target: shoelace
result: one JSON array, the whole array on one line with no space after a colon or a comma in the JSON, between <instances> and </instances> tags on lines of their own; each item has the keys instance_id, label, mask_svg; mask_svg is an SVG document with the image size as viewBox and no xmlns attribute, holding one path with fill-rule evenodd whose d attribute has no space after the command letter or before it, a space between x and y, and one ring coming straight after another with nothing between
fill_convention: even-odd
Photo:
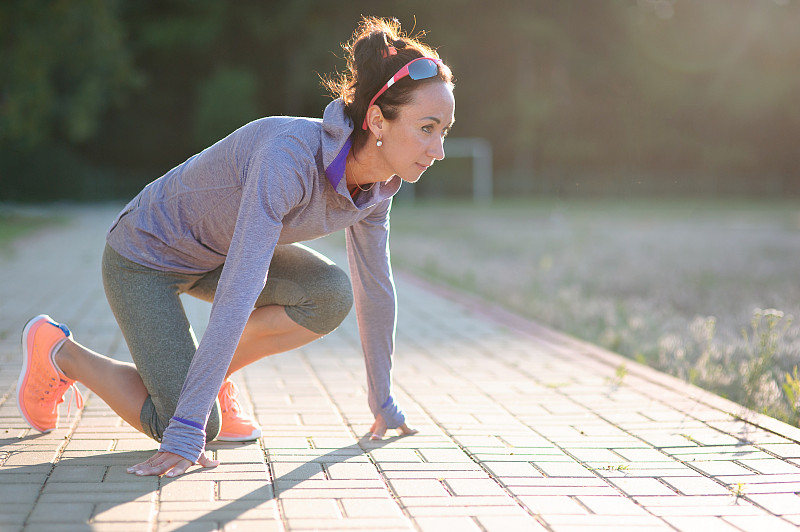
<instances>
[{"instance_id":1,"label":"shoelace","mask_svg":"<svg viewBox=\"0 0 800 532\"><path fill-rule=\"evenodd\" d=\"M69 420L73 400L75 400L76 408L79 412L84 406L84 399L80 391L77 386L76 382L73 382L65 393L65 395L67 391L72 391L69 402L67 404L67 417ZM64 401L63 395L60 402Z\"/></svg>"},{"instance_id":2,"label":"shoelace","mask_svg":"<svg viewBox=\"0 0 800 532\"><path fill-rule=\"evenodd\" d=\"M63 379L59 379L56 385L50 385L56 394L60 394L60 398L53 404L53 413L57 410L59 404L63 403L65 401L64 397L68 391L72 391L69 402L67 404L68 409L67 412L67 417L69 418L73 401L75 401L77 410L84 408L84 399L80 391L77 386L77 382L75 380L64 389L64 387L69 382Z\"/></svg>"},{"instance_id":3,"label":"shoelace","mask_svg":"<svg viewBox=\"0 0 800 532\"><path fill-rule=\"evenodd\" d=\"M235 400L239 393L238 387L231 381L225 381L222 386L219 396L221 410L224 412L230 410L237 413L239 412L239 406L238 401Z\"/></svg>"}]
</instances>

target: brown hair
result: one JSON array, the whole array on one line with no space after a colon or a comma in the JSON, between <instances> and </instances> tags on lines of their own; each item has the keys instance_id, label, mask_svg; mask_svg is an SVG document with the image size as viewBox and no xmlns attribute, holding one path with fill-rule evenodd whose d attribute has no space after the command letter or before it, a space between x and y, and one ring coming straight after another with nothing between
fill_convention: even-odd
<instances>
[{"instance_id":1,"label":"brown hair","mask_svg":"<svg viewBox=\"0 0 800 532\"><path fill-rule=\"evenodd\" d=\"M394 74L411 60L421 57L440 58L435 50L422 43L419 39L424 36L423 31L412 37L402 34L398 20L372 17L363 17L350 42L342 45L346 54L347 70L336 77L323 80L323 84L335 98L341 98L345 104L345 113L354 122L353 145L356 150L360 149L368 139L369 130L363 130L362 125L371 99ZM412 100L414 91L424 83L441 81L453 87L453 78L449 67L441 63L438 68L438 76L429 79L416 81L407 76L396 83L375 101L388 121L395 119L400 108ZM396 54L390 51L390 46L396 50Z\"/></svg>"}]
</instances>

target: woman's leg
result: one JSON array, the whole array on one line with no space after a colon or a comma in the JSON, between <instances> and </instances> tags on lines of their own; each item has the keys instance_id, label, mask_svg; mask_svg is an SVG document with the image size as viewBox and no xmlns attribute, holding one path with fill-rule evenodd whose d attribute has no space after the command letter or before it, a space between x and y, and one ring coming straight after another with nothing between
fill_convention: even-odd
<instances>
[{"instance_id":1,"label":"woman's leg","mask_svg":"<svg viewBox=\"0 0 800 532\"><path fill-rule=\"evenodd\" d=\"M288 316L283 306L271 305L257 308L251 313L228 370L226 377L246 366L258 360L267 356L292 350L307 344L319 338L324 335L309 330L295 322Z\"/></svg>"},{"instance_id":2,"label":"woman's leg","mask_svg":"<svg viewBox=\"0 0 800 532\"><path fill-rule=\"evenodd\" d=\"M129 261L107 246L103 258L103 281L109 303L128 346L141 382L147 393L140 407L138 428L154 439L159 440L175 411L183 384L196 350L197 343L179 297L181 291L196 281L197 277L156 271ZM219 408L213 408L206 427L208 440L217 436L220 424ZM101 364L98 379L102 380L106 371L123 373L123 368L110 364ZM141 389L131 371L132 367L127 365L128 376L134 381L135 396L139 401ZM125 409L127 402L114 396L107 398L98 393L112 408L115 401L123 403ZM78 351L79 359L87 363L91 360L90 351ZM86 381L92 374L77 374L77 379L91 388Z\"/></svg>"},{"instance_id":3,"label":"woman's leg","mask_svg":"<svg viewBox=\"0 0 800 532\"><path fill-rule=\"evenodd\" d=\"M56 352L54 358L59 369L70 379L77 380L86 386L103 400L125 421L137 430L144 432L140 419L142 408L149 394L135 366L131 364L114 360L93 351L69 339Z\"/></svg>"},{"instance_id":4,"label":"woman's leg","mask_svg":"<svg viewBox=\"0 0 800 532\"><path fill-rule=\"evenodd\" d=\"M103 277L109 302L125 337L136 365L112 360L69 339L55 355L56 364L69 377L87 386L133 427L158 440L176 407L181 388L196 348L196 341L178 296L181 290L179 276L162 274L128 261L108 247L103 259ZM304 246L292 245L277 247L270 269L269 279L248 321L228 371L228 375L261 358L304 345L337 328L352 307L352 291L346 274L325 257ZM189 294L212 301L221 268L203 277L187 290ZM210 439L219 432L219 412L215 409L210 417L207 432Z\"/></svg>"},{"instance_id":5,"label":"woman's leg","mask_svg":"<svg viewBox=\"0 0 800 532\"><path fill-rule=\"evenodd\" d=\"M228 371L228 375L266 356L291 350L306 344L334 330L346 316L352 306L353 296L349 278L342 270L326 257L303 245L294 244L277 246L270 264L267 282L246 325ZM205 276L188 290L188 294L212 302L221 271L221 267Z\"/></svg>"}]
</instances>

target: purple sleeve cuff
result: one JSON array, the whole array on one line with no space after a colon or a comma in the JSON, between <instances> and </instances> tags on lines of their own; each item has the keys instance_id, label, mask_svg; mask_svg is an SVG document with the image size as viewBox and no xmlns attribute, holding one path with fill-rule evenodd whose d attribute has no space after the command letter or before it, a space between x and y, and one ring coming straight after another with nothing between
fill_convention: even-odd
<instances>
[{"instance_id":1,"label":"purple sleeve cuff","mask_svg":"<svg viewBox=\"0 0 800 532\"><path fill-rule=\"evenodd\" d=\"M395 402L393 397L390 395L387 399L381 406L381 414L389 429L397 428L405 422L405 415Z\"/></svg>"},{"instance_id":2,"label":"purple sleeve cuff","mask_svg":"<svg viewBox=\"0 0 800 532\"><path fill-rule=\"evenodd\" d=\"M173 417L163 434L162 441L159 451L173 453L189 460L194 464L198 462L200 455L203 453L205 445L205 429L197 423L177 417Z\"/></svg>"},{"instance_id":3,"label":"purple sleeve cuff","mask_svg":"<svg viewBox=\"0 0 800 532\"><path fill-rule=\"evenodd\" d=\"M175 420L186 425L196 428L200 430L204 430L204 427L199 423L198 423L175 416L174 415L171 419Z\"/></svg>"}]
</instances>

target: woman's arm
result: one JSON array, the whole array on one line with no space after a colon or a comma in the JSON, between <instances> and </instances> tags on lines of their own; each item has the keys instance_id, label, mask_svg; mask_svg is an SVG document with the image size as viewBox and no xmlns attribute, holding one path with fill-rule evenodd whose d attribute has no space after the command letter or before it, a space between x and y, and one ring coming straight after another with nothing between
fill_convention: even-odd
<instances>
[{"instance_id":1,"label":"woman's arm","mask_svg":"<svg viewBox=\"0 0 800 532\"><path fill-rule=\"evenodd\" d=\"M159 453L167 459L150 458L151 467L140 474L163 474L173 468L188 467L176 456L196 464L207 460L203 453L205 442L205 426L253 306L266 281L270 261L281 232L283 216L297 203L302 194L298 169L290 164L291 158L281 156L274 150L266 156L263 149L253 160L243 178L242 198L236 220L235 228L215 296L208 325L185 379L176 411L163 435Z\"/></svg>"},{"instance_id":2,"label":"woman's arm","mask_svg":"<svg viewBox=\"0 0 800 532\"><path fill-rule=\"evenodd\" d=\"M347 250L353 284L356 313L366 365L369 407L377 419L372 431L375 436L382 436L387 428L405 428L405 416L394 400L391 388L391 374L396 322L396 295L390 262L389 243L389 214L392 200L387 200L381 204L366 218L348 228L346 232Z\"/></svg>"}]
</instances>

